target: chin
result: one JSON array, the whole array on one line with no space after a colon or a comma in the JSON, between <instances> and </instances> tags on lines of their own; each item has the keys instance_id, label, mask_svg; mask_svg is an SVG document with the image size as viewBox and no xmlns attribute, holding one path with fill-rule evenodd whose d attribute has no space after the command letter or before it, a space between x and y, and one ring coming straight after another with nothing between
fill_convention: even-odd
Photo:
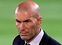
<instances>
[{"instance_id":1,"label":"chin","mask_svg":"<svg viewBox=\"0 0 62 45\"><path fill-rule=\"evenodd\" d=\"M28 40L31 39L27 36L20 36L22 40Z\"/></svg>"}]
</instances>

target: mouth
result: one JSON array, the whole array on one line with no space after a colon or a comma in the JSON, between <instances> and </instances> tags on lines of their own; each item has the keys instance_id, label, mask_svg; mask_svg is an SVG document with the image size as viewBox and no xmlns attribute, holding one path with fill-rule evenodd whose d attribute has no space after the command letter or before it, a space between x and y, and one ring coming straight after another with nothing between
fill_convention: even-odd
<instances>
[{"instance_id":1,"label":"mouth","mask_svg":"<svg viewBox=\"0 0 62 45\"><path fill-rule=\"evenodd\" d=\"M26 34L22 34L21 36L28 36Z\"/></svg>"},{"instance_id":2,"label":"mouth","mask_svg":"<svg viewBox=\"0 0 62 45\"><path fill-rule=\"evenodd\" d=\"M20 36L26 38L24 37L28 37L28 35L26 34L20 34Z\"/></svg>"},{"instance_id":3,"label":"mouth","mask_svg":"<svg viewBox=\"0 0 62 45\"><path fill-rule=\"evenodd\" d=\"M22 36L27 36L28 34L28 32L24 32L26 31L18 33Z\"/></svg>"}]
</instances>

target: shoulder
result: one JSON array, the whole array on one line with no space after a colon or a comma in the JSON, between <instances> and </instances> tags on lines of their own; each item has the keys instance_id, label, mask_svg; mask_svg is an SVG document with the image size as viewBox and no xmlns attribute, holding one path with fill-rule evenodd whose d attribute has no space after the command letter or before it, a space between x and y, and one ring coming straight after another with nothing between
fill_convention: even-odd
<instances>
[{"instance_id":1,"label":"shoulder","mask_svg":"<svg viewBox=\"0 0 62 45\"><path fill-rule=\"evenodd\" d=\"M54 39L49 36L44 32L44 35L41 41L42 44L45 45L43 44L50 45L62 45L59 43Z\"/></svg>"},{"instance_id":2,"label":"shoulder","mask_svg":"<svg viewBox=\"0 0 62 45\"><path fill-rule=\"evenodd\" d=\"M13 45L17 45L24 44L24 39L23 41L20 37L20 35L18 35L14 38L13 43Z\"/></svg>"}]
</instances>

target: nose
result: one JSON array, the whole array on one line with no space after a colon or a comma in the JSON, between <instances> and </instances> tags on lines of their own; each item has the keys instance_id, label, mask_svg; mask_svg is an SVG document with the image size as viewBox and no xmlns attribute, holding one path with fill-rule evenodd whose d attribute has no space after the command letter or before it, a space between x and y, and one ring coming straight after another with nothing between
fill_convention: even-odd
<instances>
[{"instance_id":1,"label":"nose","mask_svg":"<svg viewBox=\"0 0 62 45\"><path fill-rule=\"evenodd\" d=\"M21 31L25 29L25 23L23 22L19 23L16 23L16 27Z\"/></svg>"},{"instance_id":2,"label":"nose","mask_svg":"<svg viewBox=\"0 0 62 45\"><path fill-rule=\"evenodd\" d=\"M21 22L19 26L19 27L22 31L24 28L25 27L23 22Z\"/></svg>"},{"instance_id":3,"label":"nose","mask_svg":"<svg viewBox=\"0 0 62 45\"><path fill-rule=\"evenodd\" d=\"M23 27L23 22L21 22L20 27Z\"/></svg>"}]
</instances>

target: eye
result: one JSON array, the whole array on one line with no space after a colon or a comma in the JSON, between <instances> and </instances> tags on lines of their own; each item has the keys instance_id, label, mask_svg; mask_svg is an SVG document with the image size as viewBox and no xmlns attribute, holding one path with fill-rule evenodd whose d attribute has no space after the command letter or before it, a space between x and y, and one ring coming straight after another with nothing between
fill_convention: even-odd
<instances>
[{"instance_id":1,"label":"eye","mask_svg":"<svg viewBox=\"0 0 62 45\"><path fill-rule=\"evenodd\" d=\"M27 20L23 21L25 22L31 22L31 20L29 19Z\"/></svg>"},{"instance_id":2,"label":"eye","mask_svg":"<svg viewBox=\"0 0 62 45\"><path fill-rule=\"evenodd\" d=\"M20 23L22 22L16 19L16 22Z\"/></svg>"}]
</instances>

